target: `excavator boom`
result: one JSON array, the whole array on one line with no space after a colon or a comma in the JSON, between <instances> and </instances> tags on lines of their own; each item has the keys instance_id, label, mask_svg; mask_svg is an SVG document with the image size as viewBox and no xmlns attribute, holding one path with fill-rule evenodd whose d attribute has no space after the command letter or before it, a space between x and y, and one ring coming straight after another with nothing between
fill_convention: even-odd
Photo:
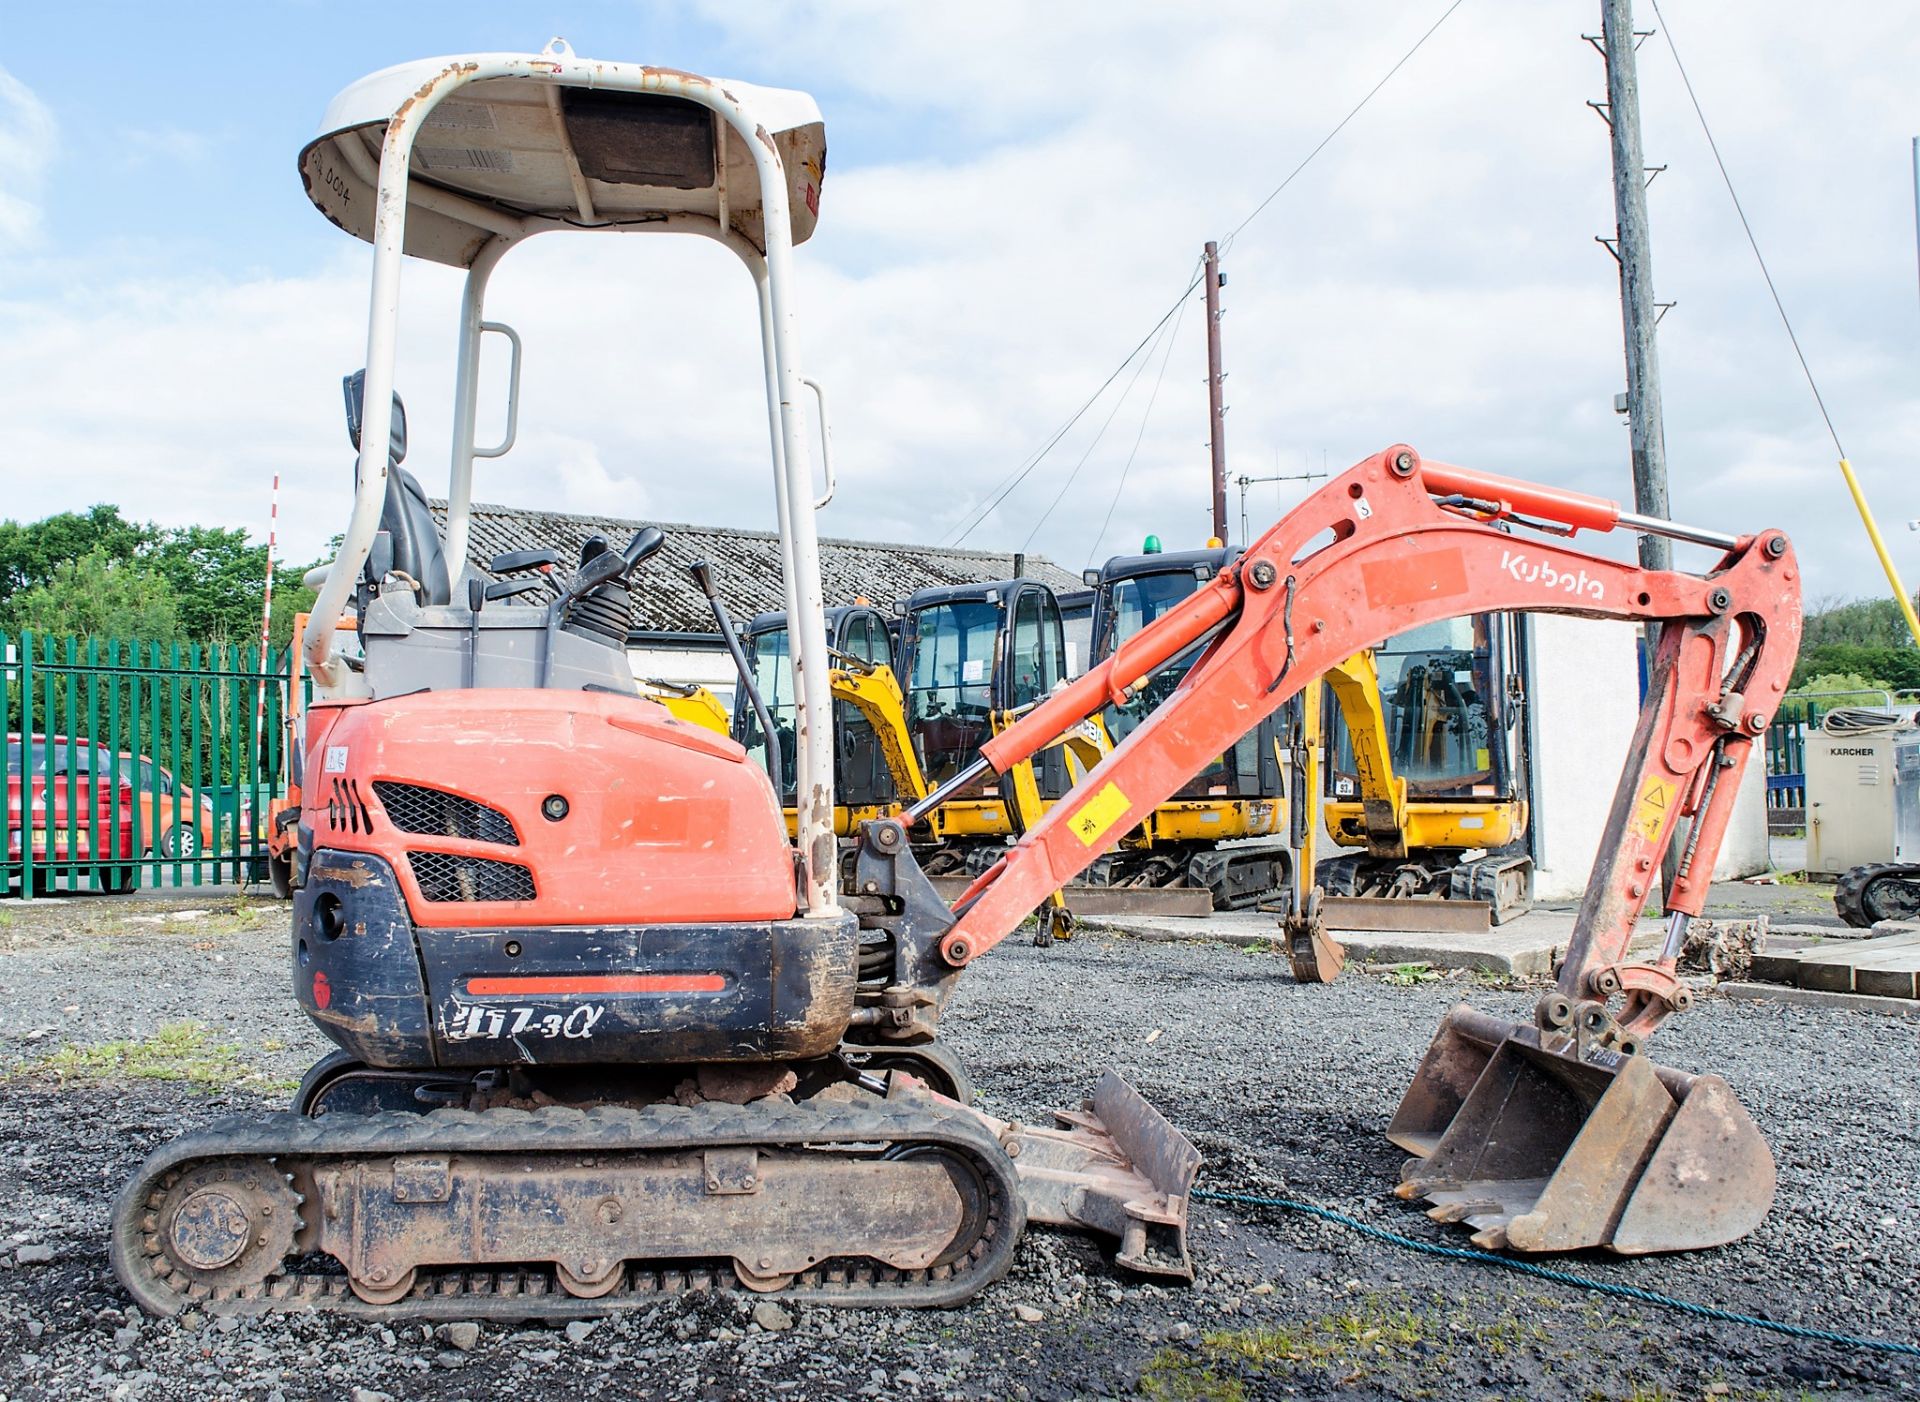
<instances>
[{"instance_id":1,"label":"excavator boom","mask_svg":"<svg viewBox=\"0 0 1920 1402\"><path fill-rule=\"evenodd\" d=\"M994 946L1045 893L1070 880L1226 746L1353 652L1424 623L1485 610L1547 612L1661 625L1646 697L1556 990L1541 1001L1534 1026L1489 1040L1482 1020L1454 1039L1444 1030L1416 1084L1424 1109L1420 1128L1396 1121L1396 1141L1445 1161L1439 1178L1411 1164L1407 1185L1504 1244L1510 1222L1552 1209L1561 1174L1595 1171L1591 1159L1620 1179L1614 1210L1567 1236L1520 1228L1512 1244L1611 1245L1620 1250L1666 1249L1668 1237L1646 1223L1695 1215L1700 1200L1740 1199L1713 1218L1718 1241L1749 1231L1772 1198L1772 1165L1758 1134L1718 1077L1706 1096L1677 1074L1619 1076L1660 1023L1692 1000L1674 971L1688 920L1699 913L1745 766L1784 692L1797 651L1800 619L1797 561L1781 531L1734 538L1624 515L1613 502L1422 460L1402 445L1361 462L1306 500L1208 584L981 749L985 761L1001 772L1190 648L1205 644L1176 691L963 895L939 952L959 967ZM1575 550L1565 538L1622 524L1719 546L1726 554L1705 576L1643 568ZM1697 1103L1737 1183L1676 1168L1656 1187L1652 1165L1673 1165L1652 1122L1664 1115L1684 1130ZM1632 960L1629 943L1680 817L1693 818L1668 900L1668 935L1656 958ZM1515 1084L1552 1083L1533 1122L1462 1123L1486 1074L1512 1081L1498 1105L1513 1112ZM1498 1169L1496 1146L1543 1135L1552 1116L1597 1135L1530 1161L1524 1174ZM1632 1130L1641 1151L1615 1164ZM1501 521L1538 530L1539 536L1501 529ZM1705 1244L1675 1232L1672 1247ZM1613 1233L1623 1220L1636 1224L1618 1243Z\"/></svg>"}]
</instances>

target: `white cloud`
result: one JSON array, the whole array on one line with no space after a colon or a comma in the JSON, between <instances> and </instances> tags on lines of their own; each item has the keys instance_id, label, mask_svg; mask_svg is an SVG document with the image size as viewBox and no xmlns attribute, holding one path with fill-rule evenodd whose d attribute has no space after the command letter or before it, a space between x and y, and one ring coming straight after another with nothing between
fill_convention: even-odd
<instances>
[{"instance_id":1,"label":"white cloud","mask_svg":"<svg viewBox=\"0 0 1920 1402\"><path fill-rule=\"evenodd\" d=\"M137 164L153 161L171 167L187 164L198 164L206 160L212 150L213 138L211 134L192 131L176 126L166 126L131 128L121 133L127 163Z\"/></svg>"},{"instance_id":2,"label":"white cloud","mask_svg":"<svg viewBox=\"0 0 1920 1402\"><path fill-rule=\"evenodd\" d=\"M36 241L41 219L39 200L45 175L53 160L57 143L57 126L51 112L29 87L0 67L0 248L28 246Z\"/></svg>"},{"instance_id":3,"label":"white cloud","mask_svg":"<svg viewBox=\"0 0 1920 1402\"><path fill-rule=\"evenodd\" d=\"M829 535L936 541L1049 436L1162 312L1190 274L1202 240L1231 229L1432 20L1436 5L1387 7L900 6L715 7L712 19L749 58L739 76L820 90L834 147L818 238L798 254L802 355L832 390L840 493L820 525ZM1399 439L1437 458L1628 496L1616 274L1592 236L1612 228L1605 128L1583 104L1603 91L1584 6L1466 6L1228 252L1229 471L1250 476L1346 464ZM267 475L285 469L282 535L310 553L343 523L349 466L336 384L362 355L366 250L342 236L339 254L296 278L253 278L196 262L132 285L78 260L48 267L0 308L0 413L10 425L7 513L19 516L115 498L143 516L253 525L264 518ZM1856 464L1890 527L1920 512L1913 465L1915 318L1909 138L1919 124L1905 76L1920 65L1920 30L1891 15L1835 11L1812 34L1786 1L1671 0L1694 77ZM479 470L478 498L709 523L771 524L766 423L750 285L726 254L705 245L605 237L537 240L502 266L489 312L520 327L528 345L520 446ZM1729 531L1786 523L1799 539L1812 594L1878 589L1820 425L1659 39L1641 49L1648 159L1669 166L1651 190L1659 293L1680 303L1660 329L1675 514ZM1110 531L1095 541L1160 367L1156 356L1033 545L1072 567L1158 532L1174 547L1207 534L1202 325L1187 313ZM414 266L400 380L414 429L409 463L435 491L444 455L455 278ZM970 540L1015 549L1056 495L1111 405L1103 400ZM1303 489L1260 484L1248 493L1255 528ZM480 436L499 427L497 371Z\"/></svg>"}]
</instances>

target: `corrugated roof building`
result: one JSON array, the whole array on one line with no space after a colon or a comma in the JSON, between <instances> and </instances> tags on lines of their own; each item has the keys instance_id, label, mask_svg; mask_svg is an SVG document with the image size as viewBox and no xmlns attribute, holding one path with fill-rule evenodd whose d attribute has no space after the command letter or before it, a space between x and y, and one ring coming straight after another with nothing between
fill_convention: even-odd
<instances>
[{"instance_id":1,"label":"corrugated roof building","mask_svg":"<svg viewBox=\"0 0 1920 1402\"><path fill-rule=\"evenodd\" d=\"M664 547L636 574L637 628L644 635L718 635L706 602L688 574L688 565L703 559L714 567L723 599L737 620L783 607L779 539L776 533L540 511L476 504L471 511L469 563L484 575L487 561L505 551L533 548L554 549L564 568L577 559L583 542L596 533L620 549L643 524L657 524L667 537ZM884 610L919 589L1008 578L1015 574L1015 557L1006 553L822 538L820 548L825 600L829 607L864 598ZM1084 590L1082 578L1038 555L1024 557L1024 575L1041 580L1063 596ZM431 502L437 525L445 532L445 502Z\"/></svg>"}]
</instances>

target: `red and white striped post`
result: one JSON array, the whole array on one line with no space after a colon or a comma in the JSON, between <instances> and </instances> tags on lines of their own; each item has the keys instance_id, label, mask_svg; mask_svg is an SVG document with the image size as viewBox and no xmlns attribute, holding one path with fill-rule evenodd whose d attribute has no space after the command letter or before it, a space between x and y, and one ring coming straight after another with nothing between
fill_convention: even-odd
<instances>
[{"instance_id":1,"label":"red and white striped post","mask_svg":"<svg viewBox=\"0 0 1920 1402\"><path fill-rule=\"evenodd\" d=\"M264 581L259 663L261 672L260 687L256 716L255 756L268 754L265 715L265 702L269 683L265 675L270 654L271 609L277 540L277 511L280 476L275 471L272 481L268 550Z\"/></svg>"}]
</instances>

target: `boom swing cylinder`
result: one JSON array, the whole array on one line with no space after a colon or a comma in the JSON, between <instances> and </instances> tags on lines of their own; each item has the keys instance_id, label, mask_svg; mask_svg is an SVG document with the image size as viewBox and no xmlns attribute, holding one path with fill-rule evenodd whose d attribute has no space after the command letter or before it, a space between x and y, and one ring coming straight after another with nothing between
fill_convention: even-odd
<instances>
[{"instance_id":1,"label":"boom swing cylinder","mask_svg":"<svg viewBox=\"0 0 1920 1402\"><path fill-rule=\"evenodd\" d=\"M1548 612L1661 625L1643 707L1555 991L1541 998L1533 1026L1501 1026L1461 1008L1443 1026L1394 1122L1390 1137L1413 1154L1401 1191L1433 1200L1436 1215L1475 1224L1484 1243L1542 1250L1601 1244L1623 1252L1699 1247L1735 1239L1757 1224L1772 1200L1773 1165L1763 1140L1722 1080L1648 1068L1644 1040L1692 998L1674 971L1688 920L1699 914L1744 770L1786 687L1800 634L1798 567L1781 531L1739 537L1628 516L1606 500L1422 460L1403 444L1364 460L1306 500L1207 585L983 748L981 764L1001 772L1198 644L1204 648L1172 695L962 896L938 952L958 968L994 947L1045 892L1067 882L1215 755L1343 658L1419 624L1485 610ZM1567 537L1626 526L1718 547L1726 553L1706 575L1647 570L1573 549ZM1629 942L1681 816L1694 819L1668 899L1668 935L1656 958L1634 959Z\"/></svg>"}]
</instances>

